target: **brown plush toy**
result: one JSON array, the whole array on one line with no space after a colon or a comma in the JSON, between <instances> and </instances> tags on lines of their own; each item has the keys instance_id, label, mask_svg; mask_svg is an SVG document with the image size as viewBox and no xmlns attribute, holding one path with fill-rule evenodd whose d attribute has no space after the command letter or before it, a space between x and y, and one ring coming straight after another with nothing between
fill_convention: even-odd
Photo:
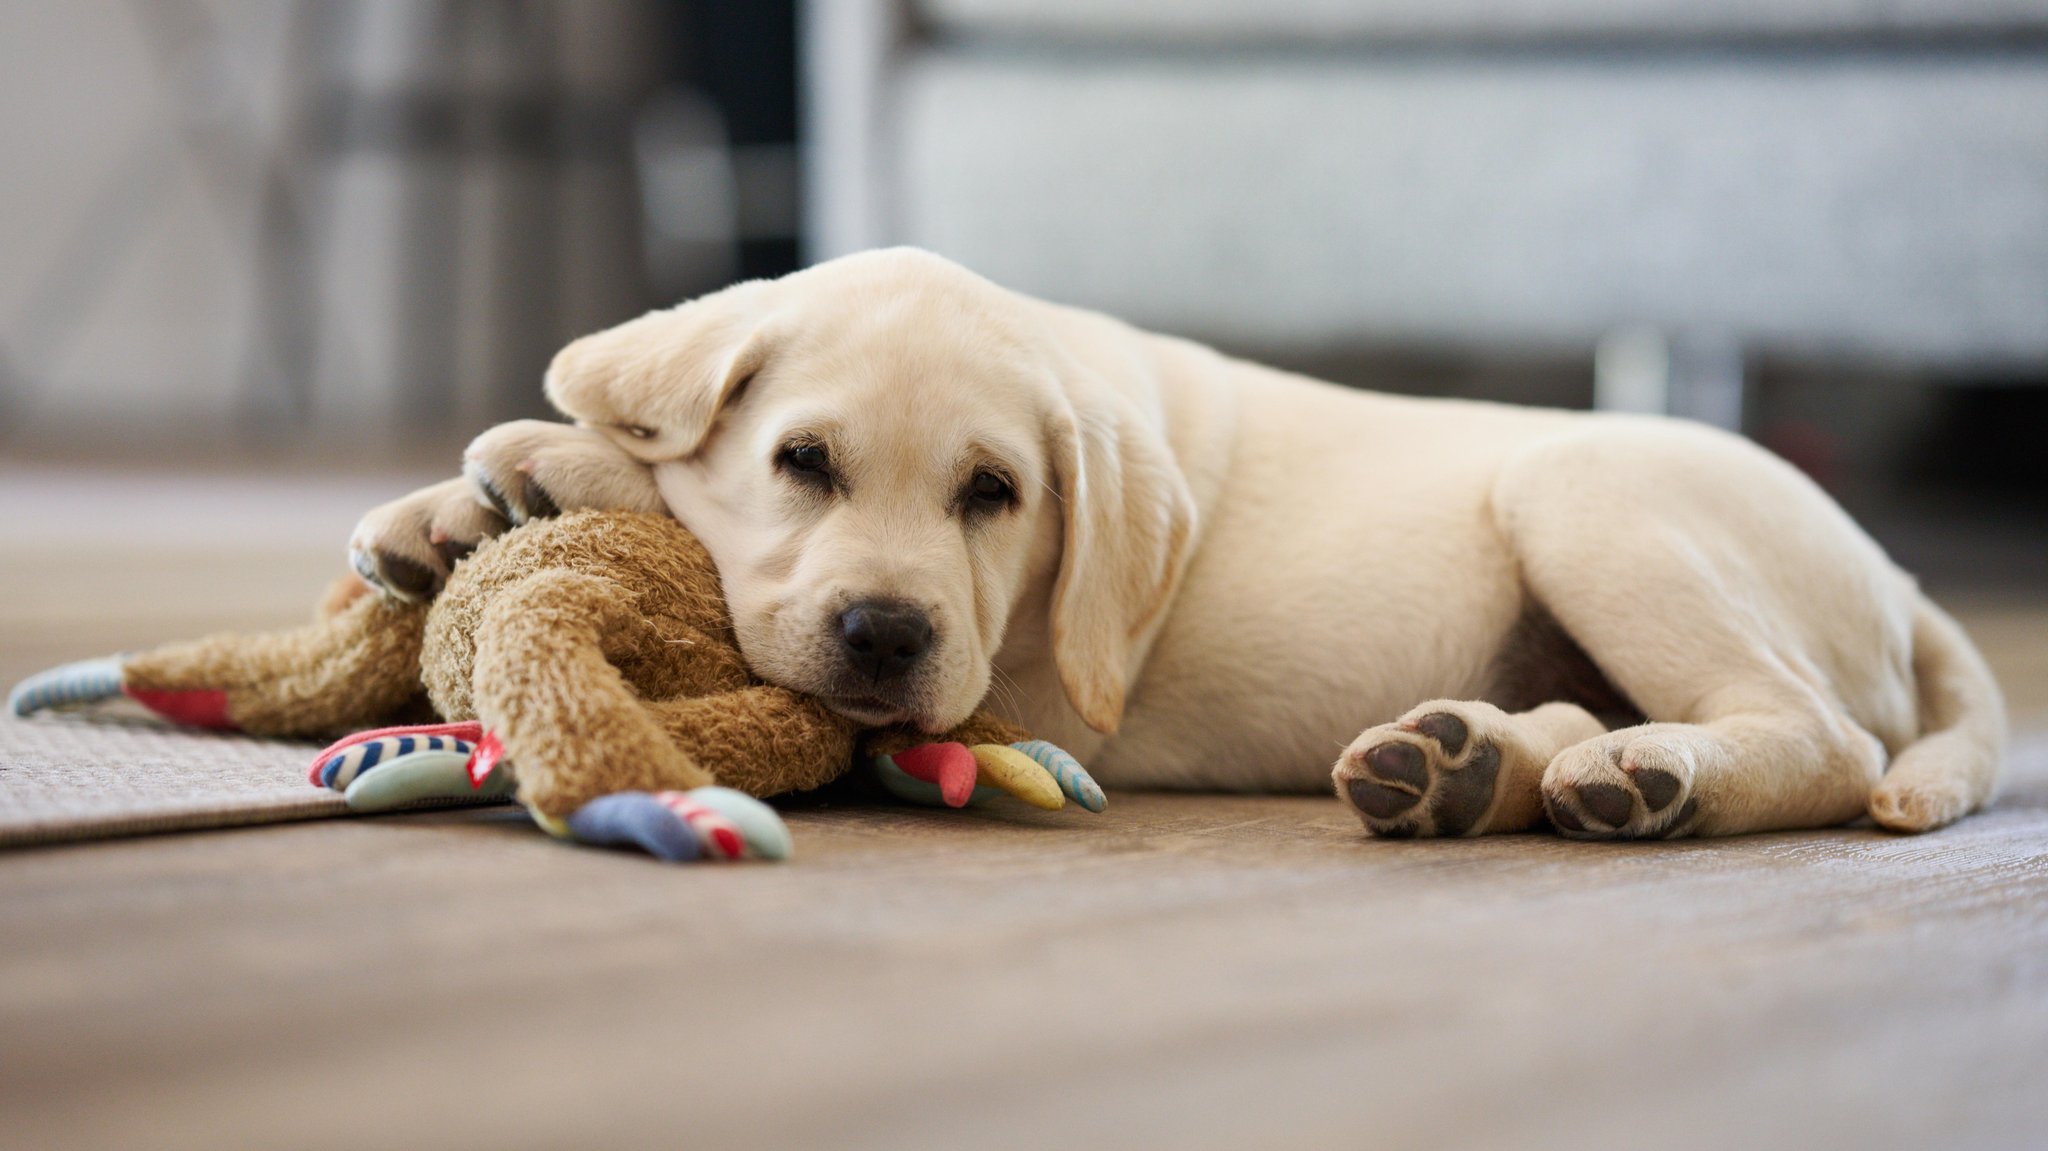
<instances>
[{"instance_id":1,"label":"brown plush toy","mask_svg":"<svg viewBox=\"0 0 2048 1151\"><path fill-rule=\"evenodd\" d=\"M712 560L695 537L673 519L632 513L586 511L527 524L486 543L457 566L440 598L423 606L370 595L334 598L335 610L309 626L274 633L217 636L53 671L21 685L10 699L16 714L122 693L179 722L277 737L325 736L382 727L329 748L315 763L315 781L356 793L373 769L390 781L407 756L458 754L480 784L499 757L516 773L517 795L545 828L583 841L635 843L661 856L767 854L781 823L765 807L736 805L727 788L759 798L823 786L868 756L898 794L940 793L957 807L979 782L1052 808L1069 796L1091 811L1102 806L1101 792L1069 756L984 711L938 741L896 728L866 732L811 697L766 684L750 673L736 644ZM438 726L389 728L439 717Z\"/></svg>"}]
</instances>

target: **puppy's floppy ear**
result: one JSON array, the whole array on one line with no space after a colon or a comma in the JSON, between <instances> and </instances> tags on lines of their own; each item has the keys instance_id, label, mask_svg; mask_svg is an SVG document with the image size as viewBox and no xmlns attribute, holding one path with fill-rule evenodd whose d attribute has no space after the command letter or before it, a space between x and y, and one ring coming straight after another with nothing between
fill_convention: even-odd
<instances>
[{"instance_id":1,"label":"puppy's floppy ear","mask_svg":"<svg viewBox=\"0 0 2048 1151\"><path fill-rule=\"evenodd\" d=\"M572 342L554 357L545 377L544 392L556 408L580 423L609 432L630 453L648 463L688 456L699 447L722 408L766 362L769 341L758 309L761 281L738 285L669 310L657 311Z\"/></svg>"},{"instance_id":2,"label":"puppy's floppy ear","mask_svg":"<svg viewBox=\"0 0 2048 1151\"><path fill-rule=\"evenodd\" d=\"M1093 729L1112 734L1120 723L1134 648L1168 602L1186 566L1196 515L1193 495L1160 430L1129 401L1102 388L1056 417L1052 431L1053 460L1063 511L1063 545L1051 606L1052 653L1070 704Z\"/></svg>"}]
</instances>

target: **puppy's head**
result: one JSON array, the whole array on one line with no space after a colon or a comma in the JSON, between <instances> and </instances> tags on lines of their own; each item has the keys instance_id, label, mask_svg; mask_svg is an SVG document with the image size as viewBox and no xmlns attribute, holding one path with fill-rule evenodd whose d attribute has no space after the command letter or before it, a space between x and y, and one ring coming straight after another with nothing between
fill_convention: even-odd
<instances>
[{"instance_id":1,"label":"puppy's head","mask_svg":"<svg viewBox=\"0 0 2048 1151\"><path fill-rule=\"evenodd\" d=\"M1184 563L1193 505L1156 422L1049 331L1038 308L928 253L897 250L846 258L771 282L751 282L574 342L554 360L546 386L555 405L653 466L670 509L702 539L718 564L743 654L763 679L822 697L833 709L864 723L908 721L933 734L959 724L989 692L994 658L1013 619L1035 608L1048 616L1055 662L1070 703L1092 727L1111 732L1121 716L1133 647L1168 597Z\"/></svg>"}]
</instances>

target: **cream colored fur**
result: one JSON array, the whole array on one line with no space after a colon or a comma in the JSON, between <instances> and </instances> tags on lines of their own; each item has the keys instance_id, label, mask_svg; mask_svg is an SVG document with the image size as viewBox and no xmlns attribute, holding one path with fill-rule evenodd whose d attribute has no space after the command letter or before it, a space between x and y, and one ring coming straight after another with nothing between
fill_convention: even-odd
<instances>
[{"instance_id":1,"label":"cream colored fur","mask_svg":"<svg viewBox=\"0 0 2048 1151\"><path fill-rule=\"evenodd\" d=\"M1453 714L1473 735L1463 758L1428 743L1426 795L1435 796L1482 752L1499 758L1498 784L1467 834L1575 821L1590 787L1669 775L1680 789L1661 815L1640 797L1624 822L1588 834L1716 834L1840 823L1864 812L1900 831L1933 829L1982 805L1993 792L2005 734L1999 690L1968 640L1829 499L1791 468L1741 439L1682 422L1392 397L1337 388L1004 290L928 253L897 249L840 259L775 281L747 283L577 341L556 357L546 391L576 426L523 422L488 431L468 450L468 476L371 512L353 540L363 569L446 572L448 557L504 523L476 493L485 480L513 520L553 507L669 508L702 539L718 563L745 658L770 682L818 694L863 723L907 719L935 732L959 722L992 688L997 709L1075 752L1107 786L1303 790L1358 780L1373 747L1416 740L1425 716ZM851 601L876 594L912 601L930 613L938 635L926 668L890 700L845 696L831 664L832 620ZM1568 700L1517 715L1494 707L1533 616L1552 619L1650 722L1612 730ZM793 439L826 446L840 479L827 495L795 481L777 456ZM995 514L963 512L962 488L990 469L1013 482L1017 503ZM1365 820L1376 832L1431 835L1463 820L1438 819Z\"/></svg>"}]
</instances>

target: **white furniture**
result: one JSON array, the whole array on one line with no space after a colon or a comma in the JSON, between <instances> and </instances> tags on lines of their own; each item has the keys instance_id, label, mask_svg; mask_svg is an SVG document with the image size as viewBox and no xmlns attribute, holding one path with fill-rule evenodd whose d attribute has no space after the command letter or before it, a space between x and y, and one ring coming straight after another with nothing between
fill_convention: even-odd
<instances>
[{"instance_id":1,"label":"white furniture","mask_svg":"<svg viewBox=\"0 0 2048 1151\"><path fill-rule=\"evenodd\" d=\"M1744 350L2031 373L2048 364L2048 4L2038 0L1081 0L810 0L805 44L811 120L809 244L816 258L899 241L935 248L1012 287L1114 312L1142 324L1247 346L1313 349L1383 345L1591 352L1604 337L1662 339L1678 383L1739 373ZM1726 395L1664 400L1727 424ZM1658 395L1640 380L1607 381L1607 395Z\"/></svg>"}]
</instances>

